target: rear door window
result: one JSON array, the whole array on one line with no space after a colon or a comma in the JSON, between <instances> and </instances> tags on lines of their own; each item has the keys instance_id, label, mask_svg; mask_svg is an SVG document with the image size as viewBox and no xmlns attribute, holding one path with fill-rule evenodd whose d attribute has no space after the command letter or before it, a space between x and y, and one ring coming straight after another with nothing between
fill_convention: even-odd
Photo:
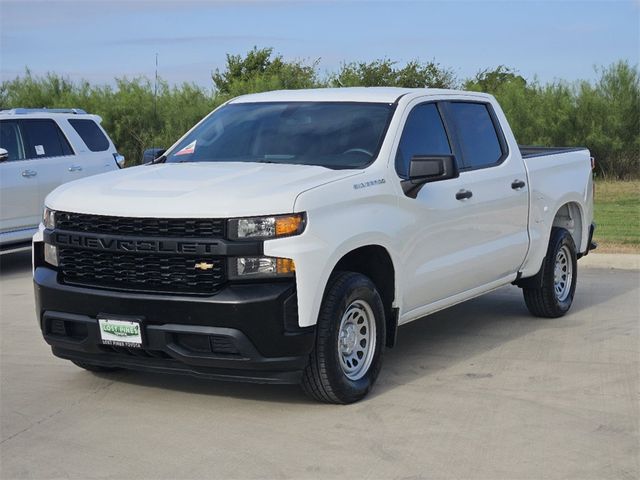
<instances>
[{"instance_id":1,"label":"rear door window","mask_svg":"<svg viewBox=\"0 0 640 480\"><path fill-rule=\"evenodd\" d=\"M486 103L450 102L447 106L447 117L453 125L462 152L464 168L469 170L497 165L502 159L504 153L493 118Z\"/></svg>"},{"instance_id":2,"label":"rear door window","mask_svg":"<svg viewBox=\"0 0 640 480\"><path fill-rule=\"evenodd\" d=\"M447 135L437 107L435 103L426 103L414 107L407 118L396 155L396 170L400 177L408 179L408 171L411 158L417 155L448 155L452 153Z\"/></svg>"},{"instance_id":3,"label":"rear door window","mask_svg":"<svg viewBox=\"0 0 640 480\"><path fill-rule=\"evenodd\" d=\"M19 124L15 121L0 121L0 147L8 151L8 161L23 160L25 159L25 149Z\"/></svg>"},{"instance_id":4,"label":"rear door window","mask_svg":"<svg viewBox=\"0 0 640 480\"><path fill-rule=\"evenodd\" d=\"M73 151L70 146L66 138L54 120L46 119L29 119L19 121L26 137L26 158L31 159L72 155Z\"/></svg>"},{"instance_id":5,"label":"rear door window","mask_svg":"<svg viewBox=\"0 0 640 480\"><path fill-rule=\"evenodd\" d=\"M89 149L93 152L99 152L107 150L109 147L109 141L100 128L93 120L85 119L68 119L69 122L82 139Z\"/></svg>"}]
</instances>

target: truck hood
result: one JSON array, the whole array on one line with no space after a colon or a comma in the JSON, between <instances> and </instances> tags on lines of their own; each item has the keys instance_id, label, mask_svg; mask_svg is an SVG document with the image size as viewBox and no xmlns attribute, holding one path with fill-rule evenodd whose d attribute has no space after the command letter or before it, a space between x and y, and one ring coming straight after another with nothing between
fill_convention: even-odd
<instances>
[{"instance_id":1,"label":"truck hood","mask_svg":"<svg viewBox=\"0 0 640 480\"><path fill-rule=\"evenodd\" d=\"M103 215L141 217L193 218L218 218L287 213L293 212L295 199L302 192L338 180L362 173L354 170L333 170L316 166L248 163L244 162L192 163L149 165L129 168L82 179L65 184L50 193L45 202L48 207L54 210Z\"/></svg>"}]
</instances>

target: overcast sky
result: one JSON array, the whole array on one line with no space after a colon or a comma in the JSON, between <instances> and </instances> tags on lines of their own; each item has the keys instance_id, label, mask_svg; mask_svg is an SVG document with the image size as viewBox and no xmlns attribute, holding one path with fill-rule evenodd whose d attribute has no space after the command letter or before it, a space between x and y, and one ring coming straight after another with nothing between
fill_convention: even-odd
<instances>
[{"instance_id":1,"label":"overcast sky","mask_svg":"<svg viewBox=\"0 0 640 480\"><path fill-rule=\"evenodd\" d=\"M515 68L528 78L537 75L540 80L594 78L594 67L626 59L637 65L640 54L640 2L636 0L578 1L340 1L179 1L175 0L137 1L64 0L60 1L0 0L0 79L14 78L27 67L35 73L54 72L99 83L111 83L114 77L145 75L153 78L155 54L159 54L159 74L172 83L191 82L211 87L210 72L224 65L226 53L243 53L253 47L272 47L288 59L320 59L321 71L335 71L343 61L370 61L384 56L402 62L413 59L434 60L453 69L459 78L471 76L480 69L504 64Z\"/></svg>"}]
</instances>

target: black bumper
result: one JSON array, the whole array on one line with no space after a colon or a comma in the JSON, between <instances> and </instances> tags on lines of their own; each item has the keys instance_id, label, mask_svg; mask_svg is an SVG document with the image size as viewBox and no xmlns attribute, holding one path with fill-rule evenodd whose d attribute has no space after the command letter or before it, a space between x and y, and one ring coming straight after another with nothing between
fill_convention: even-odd
<instances>
[{"instance_id":1,"label":"black bumper","mask_svg":"<svg viewBox=\"0 0 640 480\"><path fill-rule=\"evenodd\" d=\"M208 297L163 295L120 292L65 285L58 282L56 270L38 265L34 274L36 309L44 338L58 357L100 366L125 368L159 372L188 374L212 378L267 383L298 383L314 342L316 331L312 328L297 328L297 304L294 284L290 283L231 285ZM101 344L98 323L100 317L141 321L143 348L114 347Z\"/></svg>"}]
</instances>

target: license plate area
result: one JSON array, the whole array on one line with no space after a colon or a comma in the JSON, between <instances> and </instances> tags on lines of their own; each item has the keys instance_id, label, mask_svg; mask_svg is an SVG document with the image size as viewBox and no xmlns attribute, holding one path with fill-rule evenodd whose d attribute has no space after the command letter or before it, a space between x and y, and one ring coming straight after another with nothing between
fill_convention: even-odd
<instances>
[{"instance_id":1,"label":"license plate area","mask_svg":"<svg viewBox=\"0 0 640 480\"><path fill-rule=\"evenodd\" d=\"M107 318L98 318L100 337L100 342L105 345L126 347L133 348L142 348L142 330L140 321L134 320L127 320Z\"/></svg>"}]
</instances>

